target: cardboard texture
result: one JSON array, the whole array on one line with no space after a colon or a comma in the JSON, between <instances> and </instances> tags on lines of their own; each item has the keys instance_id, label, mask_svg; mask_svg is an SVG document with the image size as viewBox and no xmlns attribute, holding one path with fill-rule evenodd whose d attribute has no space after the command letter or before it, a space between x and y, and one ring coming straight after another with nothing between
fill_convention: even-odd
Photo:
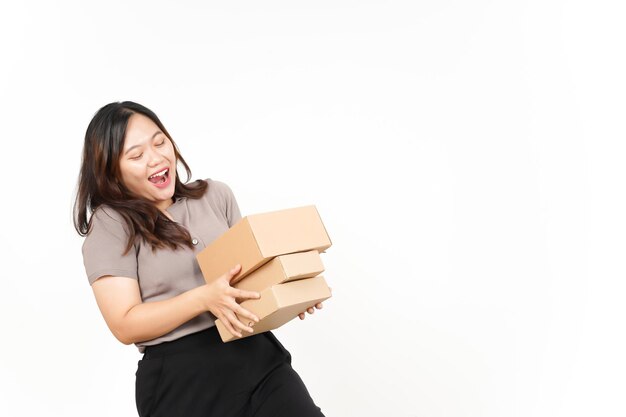
<instances>
[{"instance_id":1,"label":"cardboard texture","mask_svg":"<svg viewBox=\"0 0 626 417\"><path fill-rule=\"evenodd\" d=\"M253 325L254 333L242 332L242 338L275 329L290 321L310 307L331 297L331 293L323 276L319 276L275 285L262 291L260 299L252 300L247 300L241 303L242 307L252 312L259 317L259 322ZM241 338L230 333L218 318L215 323L223 341L227 342ZM239 317L240 321L246 324L250 324L248 319Z\"/></svg>"},{"instance_id":2,"label":"cardboard texture","mask_svg":"<svg viewBox=\"0 0 626 417\"><path fill-rule=\"evenodd\" d=\"M316 249L309 251L277 256L249 274L240 281L232 286L239 289L260 292L271 286L283 283L316 276L324 271L324 267L320 256Z\"/></svg>"},{"instance_id":3,"label":"cardboard texture","mask_svg":"<svg viewBox=\"0 0 626 417\"><path fill-rule=\"evenodd\" d=\"M199 253L196 258L206 282L210 283L228 271L237 264L241 264L241 272L231 281L232 285L275 257L281 255L312 250L323 252L332 245L315 205L306 206L246 216Z\"/></svg>"}]
</instances>

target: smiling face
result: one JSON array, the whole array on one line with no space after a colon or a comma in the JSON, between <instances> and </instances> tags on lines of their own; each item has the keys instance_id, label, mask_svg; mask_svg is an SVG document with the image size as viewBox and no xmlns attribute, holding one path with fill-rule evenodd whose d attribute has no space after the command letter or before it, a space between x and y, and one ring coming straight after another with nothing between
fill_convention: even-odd
<instances>
[{"instance_id":1,"label":"smiling face","mask_svg":"<svg viewBox=\"0 0 626 417\"><path fill-rule=\"evenodd\" d=\"M172 199L175 190L176 170L176 158L174 148L170 140L151 119L141 114L135 113L128 120L122 153L120 159L120 170L123 184L133 193L153 202L157 207L163 211L172 204Z\"/></svg>"}]
</instances>

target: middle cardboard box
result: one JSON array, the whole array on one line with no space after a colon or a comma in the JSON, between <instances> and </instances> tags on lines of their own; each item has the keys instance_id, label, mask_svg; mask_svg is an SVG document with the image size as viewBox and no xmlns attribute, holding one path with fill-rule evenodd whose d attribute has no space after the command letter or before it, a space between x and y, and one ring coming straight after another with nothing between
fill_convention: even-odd
<instances>
[{"instance_id":1,"label":"middle cardboard box","mask_svg":"<svg viewBox=\"0 0 626 417\"><path fill-rule=\"evenodd\" d=\"M233 287L244 290L260 292L274 285L297 280L316 276L324 271L324 267L319 253L315 250L311 250L304 252L300 252L278 256L261 266L233 285Z\"/></svg>"}]
</instances>

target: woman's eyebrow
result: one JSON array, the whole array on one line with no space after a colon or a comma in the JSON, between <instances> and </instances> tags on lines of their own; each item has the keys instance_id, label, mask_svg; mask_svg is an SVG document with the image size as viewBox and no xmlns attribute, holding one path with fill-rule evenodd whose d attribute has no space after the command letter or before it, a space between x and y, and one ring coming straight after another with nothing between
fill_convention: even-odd
<instances>
[{"instance_id":1,"label":"woman's eyebrow","mask_svg":"<svg viewBox=\"0 0 626 417\"><path fill-rule=\"evenodd\" d=\"M144 143L154 139L158 134L162 133L160 130L156 132L155 132L150 139L147 140L140 144L134 145L127 149L124 153L124 155L125 155L133 149L137 147L142 146Z\"/></svg>"}]
</instances>

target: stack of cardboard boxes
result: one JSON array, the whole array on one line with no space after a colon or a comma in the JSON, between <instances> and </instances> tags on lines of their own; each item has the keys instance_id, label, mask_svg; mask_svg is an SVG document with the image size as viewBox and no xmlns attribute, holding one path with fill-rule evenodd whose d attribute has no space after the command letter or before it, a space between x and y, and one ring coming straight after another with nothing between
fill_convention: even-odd
<instances>
[{"instance_id":1,"label":"stack of cardboard boxes","mask_svg":"<svg viewBox=\"0 0 626 417\"><path fill-rule=\"evenodd\" d=\"M320 273L325 270L319 254L329 248L332 244L315 206L305 206L296 208L246 216L197 255L197 260L207 283L212 282L237 264L241 265L240 273L231 281L231 285L240 289L256 291L262 295L260 299L242 301L241 306L255 314L261 320L253 326L254 333L242 332L244 337L278 328L316 304L331 297L330 290ZM218 319L216 325L223 341L227 342L236 339ZM249 319L238 317L244 323L250 325Z\"/></svg>"}]
</instances>

